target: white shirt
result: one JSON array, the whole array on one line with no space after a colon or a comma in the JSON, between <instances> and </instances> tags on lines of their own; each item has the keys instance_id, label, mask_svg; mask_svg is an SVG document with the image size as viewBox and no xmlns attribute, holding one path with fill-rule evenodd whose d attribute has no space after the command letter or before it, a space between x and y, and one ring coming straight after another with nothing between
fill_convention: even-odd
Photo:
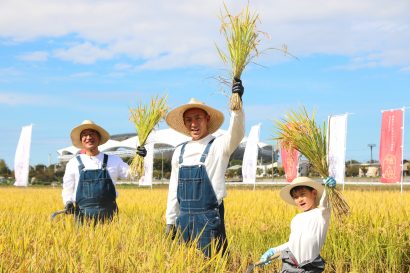
<instances>
[{"instance_id":1,"label":"white shirt","mask_svg":"<svg viewBox=\"0 0 410 273\"><path fill-rule=\"evenodd\" d=\"M318 207L308 211L297 214L291 221L291 232L288 242L275 248L275 252L285 250L283 249L289 248L299 264L310 262L318 256L324 244L330 221L331 209L329 205L326 190L324 190Z\"/></svg>"},{"instance_id":2,"label":"white shirt","mask_svg":"<svg viewBox=\"0 0 410 273\"><path fill-rule=\"evenodd\" d=\"M64 205L68 201L75 202L78 183L80 174L79 173L79 163L76 157L74 157L67 163L65 173L63 179L63 189L62 194ZM129 173L129 166L125 163L122 160L119 156L113 155L108 155L107 168L114 185L114 187L118 178L126 178ZM81 154L80 157L85 167L84 170L101 169L103 162L104 154L100 153L96 156L90 156L85 154Z\"/></svg>"},{"instance_id":3,"label":"white shirt","mask_svg":"<svg viewBox=\"0 0 410 273\"><path fill-rule=\"evenodd\" d=\"M230 157L240 143L244 136L244 114L242 110L231 112L230 125L226 134L217 137L212 144L209 152L204 164L219 204L220 204L226 195L225 172L229 162ZM175 224L175 221L179 214L179 204L177 200L177 194L179 167L179 158L182 145L180 145L175 150L171 161L172 169L169 186L168 199L166 214L166 224ZM200 158L206 146L213 137L215 136L209 135L202 139L195 141L190 141L186 144L183 159L182 165L195 165L200 163Z\"/></svg>"}]
</instances>

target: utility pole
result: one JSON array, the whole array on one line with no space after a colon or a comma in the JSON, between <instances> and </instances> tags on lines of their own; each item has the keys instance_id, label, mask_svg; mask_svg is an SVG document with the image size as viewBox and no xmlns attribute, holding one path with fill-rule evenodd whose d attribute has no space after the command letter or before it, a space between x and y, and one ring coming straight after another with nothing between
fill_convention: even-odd
<instances>
[{"instance_id":1,"label":"utility pole","mask_svg":"<svg viewBox=\"0 0 410 273\"><path fill-rule=\"evenodd\" d=\"M375 144L368 144L368 146L370 149L370 164L374 163L373 162L372 149L377 145Z\"/></svg>"},{"instance_id":2,"label":"utility pole","mask_svg":"<svg viewBox=\"0 0 410 273\"><path fill-rule=\"evenodd\" d=\"M272 143L272 163L271 167L272 177L272 182L274 178L274 168L273 170L274 162L274 146Z\"/></svg>"},{"instance_id":3,"label":"utility pole","mask_svg":"<svg viewBox=\"0 0 410 273\"><path fill-rule=\"evenodd\" d=\"M161 181L163 180L164 174L163 176L164 163L163 154L163 150L161 150Z\"/></svg>"}]
</instances>

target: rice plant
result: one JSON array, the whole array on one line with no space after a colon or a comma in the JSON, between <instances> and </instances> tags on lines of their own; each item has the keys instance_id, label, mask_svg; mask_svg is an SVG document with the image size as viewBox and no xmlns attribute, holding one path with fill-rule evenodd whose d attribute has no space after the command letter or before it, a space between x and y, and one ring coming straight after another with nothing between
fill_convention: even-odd
<instances>
[{"instance_id":1,"label":"rice plant","mask_svg":"<svg viewBox=\"0 0 410 273\"><path fill-rule=\"evenodd\" d=\"M226 46L228 53L224 53L224 51L217 46L216 47L219 55L223 62L231 67L231 74L232 80L241 78L242 73L247 65L255 58L259 55L258 46L260 43L260 34L266 34L257 29L257 24L259 21L259 16L256 12L251 13L249 9L249 4L237 15L232 15L224 3L224 9L225 13L221 13L220 17L221 23L221 27L220 31L225 38ZM230 99L230 110L238 110L242 108L242 102L238 94L234 93Z\"/></svg>"},{"instance_id":2,"label":"rice plant","mask_svg":"<svg viewBox=\"0 0 410 273\"><path fill-rule=\"evenodd\" d=\"M167 188L148 188L118 187L119 195L118 199L119 215L112 223L93 227L75 225L71 215L60 215L50 222L50 214L63 206L61 199L61 188L28 188L0 187L0 272L213 272L245 272L248 265L258 260L266 249L287 242L290 230L290 221L298 211L295 207L288 205L279 198L279 188L267 188L254 190L243 188L228 188L228 195L225 200L226 226L229 243L229 256L216 255L207 260L193 245L182 244L165 236L165 213L167 198ZM410 191L401 194L398 190L354 190L346 189L344 193L351 204L351 215L346 220L344 225L331 225L321 254L326 261L325 272L381 272L385 273L402 272L410 272ZM280 261L275 261L271 265L256 268L253 272L278 272L281 265Z\"/></svg>"},{"instance_id":3,"label":"rice plant","mask_svg":"<svg viewBox=\"0 0 410 273\"><path fill-rule=\"evenodd\" d=\"M280 141L284 146L295 149L305 156L317 171L323 178L327 178L329 175L329 170L327 156L327 138L326 123L323 123L321 128L315 121L315 112L310 116L305 108L302 108L298 111L289 111L284 119L275 121L275 125L276 135L275 139ZM334 214L341 222L345 216L348 215L350 211L349 206L337 189L328 187L329 198Z\"/></svg>"},{"instance_id":4,"label":"rice plant","mask_svg":"<svg viewBox=\"0 0 410 273\"><path fill-rule=\"evenodd\" d=\"M162 97L154 96L156 97L152 97L149 105L145 105L141 103L135 108L130 108L130 120L134 123L137 133L139 141L139 146L144 146L149 135L155 128L161 119L165 118L168 111L167 100L166 96ZM131 174L137 177L141 177L144 173L144 161L141 156L135 155L130 165Z\"/></svg>"}]
</instances>

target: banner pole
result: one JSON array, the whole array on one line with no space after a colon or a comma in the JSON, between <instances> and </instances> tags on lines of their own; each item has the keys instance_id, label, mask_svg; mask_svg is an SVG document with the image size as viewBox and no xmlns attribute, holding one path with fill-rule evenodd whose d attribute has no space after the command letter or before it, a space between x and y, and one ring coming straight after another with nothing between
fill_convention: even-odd
<instances>
[{"instance_id":1,"label":"banner pole","mask_svg":"<svg viewBox=\"0 0 410 273\"><path fill-rule=\"evenodd\" d=\"M348 114L346 111L345 116L346 114L345 125L345 134L344 149L345 159L343 160L346 160L347 140L347 126L348 118ZM346 164L344 164L343 174L344 176L343 184L341 185L343 185L342 189L344 192L345 186L345 182L346 178L345 174L346 168Z\"/></svg>"},{"instance_id":2,"label":"banner pole","mask_svg":"<svg viewBox=\"0 0 410 273\"><path fill-rule=\"evenodd\" d=\"M401 175L401 193L403 193L403 189L404 171L404 165L403 161L404 157L404 135L405 117L405 108L407 107L403 107L402 109L403 113L402 126L402 146L401 144L402 151L402 155L401 164L402 168Z\"/></svg>"}]
</instances>

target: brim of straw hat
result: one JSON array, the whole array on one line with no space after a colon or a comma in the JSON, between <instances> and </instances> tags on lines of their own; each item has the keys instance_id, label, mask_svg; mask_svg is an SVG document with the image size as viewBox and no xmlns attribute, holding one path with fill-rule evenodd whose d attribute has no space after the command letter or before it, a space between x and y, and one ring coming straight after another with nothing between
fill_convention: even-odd
<instances>
[{"instance_id":1,"label":"brim of straw hat","mask_svg":"<svg viewBox=\"0 0 410 273\"><path fill-rule=\"evenodd\" d=\"M110 138L110 136L108 132L100 126L89 120L84 120L81 125L78 126L73 128L70 135L72 142L73 146L74 146L81 149L83 146L81 140L81 133L83 130L90 129L97 131L100 135L100 141L99 145L101 145L107 142Z\"/></svg>"},{"instance_id":2,"label":"brim of straw hat","mask_svg":"<svg viewBox=\"0 0 410 273\"><path fill-rule=\"evenodd\" d=\"M315 181L310 178L306 177L297 177L289 184L284 187L280 190L280 197L286 202L292 205L296 205L290 193L293 188L299 186L308 186L312 188L317 190L317 193L316 204L318 204L324 190L324 186L320 183Z\"/></svg>"},{"instance_id":3,"label":"brim of straw hat","mask_svg":"<svg viewBox=\"0 0 410 273\"><path fill-rule=\"evenodd\" d=\"M224 116L222 112L204 104L203 102L198 101L195 99L191 99L188 103L178 107L170 111L167 116L166 119L167 124L173 129L185 135L190 136L190 131L186 127L184 123L183 116L184 112L190 109L196 108L204 110L210 117L208 124L208 130L209 134L211 134L218 130L221 126L224 120Z\"/></svg>"}]
</instances>

